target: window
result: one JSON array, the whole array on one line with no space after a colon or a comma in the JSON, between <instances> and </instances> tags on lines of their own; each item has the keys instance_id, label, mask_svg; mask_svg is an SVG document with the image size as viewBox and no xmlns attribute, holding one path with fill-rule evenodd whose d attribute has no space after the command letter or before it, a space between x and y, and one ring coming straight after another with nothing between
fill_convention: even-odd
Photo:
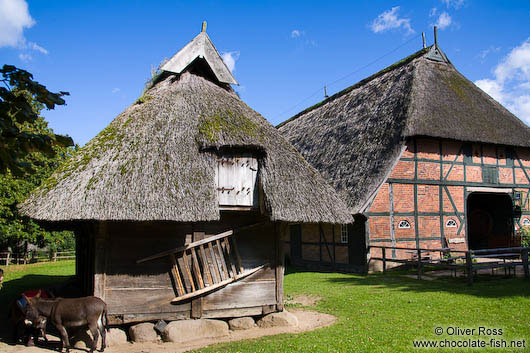
<instances>
[{"instance_id":1,"label":"window","mask_svg":"<svg viewBox=\"0 0 530 353\"><path fill-rule=\"evenodd\" d=\"M407 220L403 220L399 222L398 227L398 228L402 229L406 229L410 228L410 224Z\"/></svg>"},{"instance_id":2,"label":"window","mask_svg":"<svg viewBox=\"0 0 530 353\"><path fill-rule=\"evenodd\" d=\"M449 219L448 221L447 219L446 226L447 227L457 227L457 222L453 219Z\"/></svg>"},{"instance_id":3,"label":"window","mask_svg":"<svg viewBox=\"0 0 530 353\"><path fill-rule=\"evenodd\" d=\"M524 226L530 226L530 220L528 218L524 218L522 223L523 223Z\"/></svg>"},{"instance_id":4,"label":"window","mask_svg":"<svg viewBox=\"0 0 530 353\"><path fill-rule=\"evenodd\" d=\"M341 243L347 243L349 242L348 235L348 230L347 225L341 225Z\"/></svg>"}]
</instances>

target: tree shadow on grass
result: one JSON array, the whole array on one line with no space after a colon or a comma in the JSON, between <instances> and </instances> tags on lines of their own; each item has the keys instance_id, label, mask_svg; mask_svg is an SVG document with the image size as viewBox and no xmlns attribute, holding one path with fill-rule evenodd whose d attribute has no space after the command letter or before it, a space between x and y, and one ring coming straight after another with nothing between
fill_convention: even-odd
<instances>
[{"instance_id":1,"label":"tree shadow on grass","mask_svg":"<svg viewBox=\"0 0 530 353\"><path fill-rule=\"evenodd\" d=\"M419 279L408 277L404 273L388 271L386 275L382 274L372 274L363 276L359 275L341 275L326 279L332 283L364 286L385 287L394 290L419 293L440 292L469 295L486 298L523 297L530 297L530 280L518 277L516 278L498 275L494 276L481 275L476 277L472 286L467 285L467 277L460 277L454 278L449 276L418 280Z\"/></svg>"},{"instance_id":2,"label":"tree shadow on grass","mask_svg":"<svg viewBox=\"0 0 530 353\"><path fill-rule=\"evenodd\" d=\"M3 283L3 287L0 291L0 322L6 323L0 326L0 341L6 343L12 343L12 337L13 335L11 322L8 318L8 314L11 307L21 294L26 290L41 289L51 290L56 296L67 297L72 297L79 296L76 289L76 283L75 276L47 275L27 275L21 278L10 280Z\"/></svg>"}]
</instances>

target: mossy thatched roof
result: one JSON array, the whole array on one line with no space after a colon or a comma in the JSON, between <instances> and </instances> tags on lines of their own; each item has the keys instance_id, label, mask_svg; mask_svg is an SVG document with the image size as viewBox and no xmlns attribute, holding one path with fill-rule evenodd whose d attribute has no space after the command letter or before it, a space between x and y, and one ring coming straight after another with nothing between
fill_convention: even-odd
<instances>
[{"instance_id":1,"label":"mossy thatched roof","mask_svg":"<svg viewBox=\"0 0 530 353\"><path fill-rule=\"evenodd\" d=\"M186 72L181 75L167 74L135 103L118 116L102 131L62 166L21 205L21 212L33 218L50 221L96 220L127 220L142 221L163 220L189 222L218 220L220 216L215 180L217 153L222 148L240 148L256 151L260 159L259 176L263 190L266 208L271 219L293 222L317 222L350 223L351 217L346 206L333 189L280 134L271 124L241 101L231 88L216 84L196 74Z\"/></svg>"},{"instance_id":2,"label":"mossy thatched roof","mask_svg":"<svg viewBox=\"0 0 530 353\"><path fill-rule=\"evenodd\" d=\"M305 110L278 126L279 130L324 177L328 179L347 202L352 213L362 212L364 207L384 180L401 152L407 138L414 136L428 136L455 140L530 147L530 129L520 120L458 72L449 61L441 62L428 59L429 48L420 51Z\"/></svg>"}]
</instances>

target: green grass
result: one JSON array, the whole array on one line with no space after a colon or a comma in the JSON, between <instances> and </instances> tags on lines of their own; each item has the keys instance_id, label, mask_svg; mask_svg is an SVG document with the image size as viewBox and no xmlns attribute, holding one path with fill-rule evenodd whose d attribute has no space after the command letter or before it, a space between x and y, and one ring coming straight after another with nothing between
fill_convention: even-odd
<instances>
[{"instance_id":1,"label":"green grass","mask_svg":"<svg viewBox=\"0 0 530 353\"><path fill-rule=\"evenodd\" d=\"M314 309L337 316L337 322L330 327L296 335L288 334L213 346L199 351L204 352L346 352L407 352L414 351L412 344L413 339L483 339L487 341L495 336L450 337L446 334L439 336L434 335L434 329L439 326L445 329L449 327L476 328L480 326L503 329L503 335L498 337L506 340L525 339L527 348L530 343L530 281L522 279L508 279L497 276L493 278L480 278L472 287L468 287L464 279L443 278L430 281L420 281L395 274L365 276L330 273L296 272L285 275L285 296L294 296L304 294L324 297ZM444 351L459 352L463 349L453 348ZM483 349L474 351L489 351Z\"/></svg>"},{"instance_id":2,"label":"green grass","mask_svg":"<svg viewBox=\"0 0 530 353\"><path fill-rule=\"evenodd\" d=\"M6 315L9 304L14 300L24 291L30 289L41 289L61 284L67 281L75 272L75 259L55 262L45 263L39 263L24 265L17 265L3 266L4 274L4 281L2 289L0 289L0 317Z\"/></svg>"}]
</instances>

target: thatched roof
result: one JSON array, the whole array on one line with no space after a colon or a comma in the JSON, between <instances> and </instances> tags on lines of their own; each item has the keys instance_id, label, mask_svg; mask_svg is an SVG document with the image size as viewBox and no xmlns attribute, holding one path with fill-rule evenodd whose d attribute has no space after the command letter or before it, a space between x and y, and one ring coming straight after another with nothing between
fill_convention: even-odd
<instances>
[{"instance_id":1,"label":"thatched roof","mask_svg":"<svg viewBox=\"0 0 530 353\"><path fill-rule=\"evenodd\" d=\"M21 211L34 219L52 221L93 220L124 220L147 221L155 220L186 221L203 221L218 220L220 216L215 180L216 152L219 148L241 147L255 151L261 156L259 174L265 198L265 204L271 219L294 222L319 222L348 223L352 220L345 203L341 201L332 187L301 156L267 120L247 106L230 87L220 85L187 71L181 75L169 74L143 95L135 104L131 105L57 171L22 204Z\"/></svg>"},{"instance_id":2,"label":"thatched roof","mask_svg":"<svg viewBox=\"0 0 530 353\"><path fill-rule=\"evenodd\" d=\"M445 56L440 62L429 59L432 47L420 51L305 110L278 126L280 131L302 154L316 168L330 181L347 202L353 213L362 212L367 202L386 178L402 149L407 138L414 136L427 136L466 141L530 147L530 128L458 72Z\"/></svg>"}]
</instances>

